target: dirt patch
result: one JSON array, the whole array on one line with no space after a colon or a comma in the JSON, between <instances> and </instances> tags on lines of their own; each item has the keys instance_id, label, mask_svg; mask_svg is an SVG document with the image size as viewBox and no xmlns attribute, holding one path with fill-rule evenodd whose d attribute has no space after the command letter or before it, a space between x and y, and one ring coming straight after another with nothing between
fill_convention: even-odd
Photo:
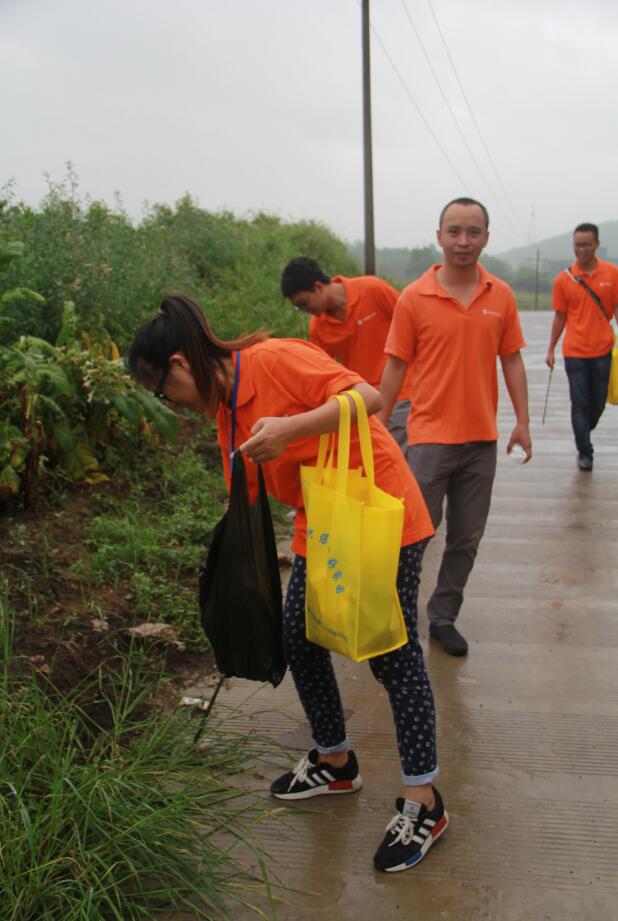
<instances>
[{"instance_id":1,"label":"dirt patch","mask_svg":"<svg viewBox=\"0 0 618 921\"><path fill-rule=\"evenodd\" d=\"M19 671L34 670L43 680L64 693L92 681L105 683L112 680L131 641L126 631L144 619L135 614L130 586L123 581L115 588L104 586L92 589L70 569L83 556L86 529L93 516L102 511L105 497L116 488L110 485L103 488L76 487L62 496L62 509L50 505L36 514L23 513L0 519L0 587L13 617L12 647ZM154 668L163 666L174 685L181 686L199 675L202 680L216 669L211 652L182 652L167 643L145 638L144 643Z\"/></svg>"},{"instance_id":2,"label":"dirt patch","mask_svg":"<svg viewBox=\"0 0 618 921\"><path fill-rule=\"evenodd\" d=\"M149 620L157 620L159 610L182 632L177 639L194 643L201 635L192 612L192 598L197 606L197 564L187 566L186 559L169 582L144 573L141 584L136 576L147 571L130 562L131 548L122 547L122 568L114 562L89 578L95 518L112 520L116 515L121 522L125 506L129 516L141 517L143 499L144 531L158 513L162 486L161 470L173 470L179 450L189 446L199 458L199 467L220 471L220 455L213 431L192 415L180 418L180 445L163 445L157 450L157 464L149 463L146 454L123 461L123 473L95 486L75 486L47 496L36 511L14 512L0 517L0 602L4 601L12 616L12 647L20 669L34 669L41 678L64 693L88 681L111 682L132 641L147 651L147 658L158 669L163 668L177 690L186 685L207 684L217 674L213 653L179 649L174 639L131 639L127 630ZM277 537L288 537L291 529L290 511L276 504L273 510ZM165 548L168 509L154 519L158 545ZM113 548L123 531L111 529L100 542ZM281 552L282 575L285 582L289 573L290 553ZM202 520L196 546L206 545L208 529ZM193 498L187 501L187 528L195 526L191 518ZM188 495L192 497L196 491L189 464ZM179 547L182 539L177 530L174 540ZM182 621L183 613L189 610L189 619Z\"/></svg>"}]
</instances>

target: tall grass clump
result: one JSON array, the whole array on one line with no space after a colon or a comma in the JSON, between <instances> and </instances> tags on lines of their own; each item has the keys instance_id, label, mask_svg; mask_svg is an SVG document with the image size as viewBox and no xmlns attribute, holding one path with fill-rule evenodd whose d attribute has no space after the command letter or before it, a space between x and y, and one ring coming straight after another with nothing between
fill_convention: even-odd
<instances>
[{"instance_id":1,"label":"tall grass clump","mask_svg":"<svg viewBox=\"0 0 618 921\"><path fill-rule=\"evenodd\" d=\"M229 918L230 900L251 905L254 892L271 897L265 866L250 839L252 824L260 817L259 809L245 790L230 785L225 779L245 768L250 759L249 740L216 722L208 723L208 746L200 753L191 746L193 731L185 715L155 713L150 703L157 686L137 654L131 652L93 688L79 688L68 696L58 694L38 676L27 677L11 651L10 620L0 606L2 657L0 674L0 917L4 921L126 921L155 918L162 912L185 910L194 918ZM252 875L237 855L248 847L263 876Z\"/></svg>"}]
</instances>

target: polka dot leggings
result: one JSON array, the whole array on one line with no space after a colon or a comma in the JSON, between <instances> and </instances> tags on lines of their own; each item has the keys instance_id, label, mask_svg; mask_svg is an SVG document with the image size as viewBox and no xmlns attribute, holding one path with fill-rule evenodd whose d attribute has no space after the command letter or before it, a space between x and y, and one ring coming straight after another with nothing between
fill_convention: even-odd
<instances>
[{"instance_id":1,"label":"polka dot leggings","mask_svg":"<svg viewBox=\"0 0 618 921\"><path fill-rule=\"evenodd\" d=\"M402 548L399 561L397 587L409 639L406 645L390 653L370 659L369 663L375 678L386 688L393 713L404 781L407 785L419 785L431 782L438 774L435 741L435 716L433 696L417 634L417 598L424 542ZM305 603L306 561L303 557L295 556L284 607L283 626L286 657L318 751L325 754L348 750L348 744L341 700L330 655L327 650L308 641L305 635Z\"/></svg>"}]
</instances>

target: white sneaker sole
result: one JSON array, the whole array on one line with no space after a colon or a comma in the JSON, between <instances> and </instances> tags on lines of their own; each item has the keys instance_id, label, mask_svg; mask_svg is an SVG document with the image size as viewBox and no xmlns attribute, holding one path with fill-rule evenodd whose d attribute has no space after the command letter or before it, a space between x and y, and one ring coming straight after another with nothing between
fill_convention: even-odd
<instances>
[{"instance_id":1,"label":"white sneaker sole","mask_svg":"<svg viewBox=\"0 0 618 921\"><path fill-rule=\"evenodd\" d=\"M337 795L353 793L361 789L362 785L362 779L359 773L353 780L335 781L328 784L320 784L319 786L295 793L272 793L273 797L283 800L298 800L310 798L321 795Z\"/></svg>"},{"instance_id":2,"label":"white sneaker sole","mask_svg":"<svg viewBox=\"0 0 618 921\"><path fill-rule=\"evenodd\" d=\"M399 872L409 869L419 863L431 848L439 839L446 830L449 823L449 818L445 809L442 818L433 830L430 836L426 838L414 857L403 863L393 867L387 868L381 872Z\"/></svg>"}]
</instances>

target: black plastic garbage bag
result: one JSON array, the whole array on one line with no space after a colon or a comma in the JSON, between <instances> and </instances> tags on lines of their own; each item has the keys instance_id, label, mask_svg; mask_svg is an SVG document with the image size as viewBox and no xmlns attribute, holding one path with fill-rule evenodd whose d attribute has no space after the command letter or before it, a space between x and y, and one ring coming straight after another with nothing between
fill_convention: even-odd
<instances>
[{"instance_id":1,"label":"black plastic garbage bag","mask_svg":"<svg viewBox=\"0 0 618 921\"><path fill-rule=\"evenodd\" d=\"M249 502L245 467L241 451L234 453L229 508L215 528L207 559L200 570L200 604L202 625L212 646L220 674L270 682L277 687L286 672L282 638L282 592L274 532L261 467L258 468L259 494L253 505Z\"/></svg>"}]
</instances>

